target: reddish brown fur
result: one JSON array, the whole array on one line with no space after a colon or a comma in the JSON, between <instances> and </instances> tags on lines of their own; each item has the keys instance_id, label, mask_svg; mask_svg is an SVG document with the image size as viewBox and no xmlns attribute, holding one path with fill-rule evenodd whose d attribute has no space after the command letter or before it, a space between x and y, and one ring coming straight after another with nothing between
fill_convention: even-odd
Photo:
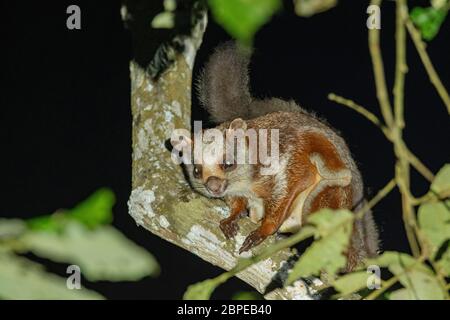
<instances>
[{"instance_id":1,"label":"reddish brown fur","mask_svg":"<svg viewBox=\"0 0 450 320\"><path fill-rule=\"evenodd\" d=\"M247 200L242 197L230 197L227 201L231 211L229 218L223 219L220 223L220 227L223 232L227 238L231 238L235 236L238 230L237 222L241 216L245 214L247 209Z\"/></svg>"},{"instance_id":2,"label":"reddish brown fur","mask_svg":"<svg viewBox=\"0 0 450 320\"><path fill-rule=\"evenodd\" d=\"M322 135L314 132L308 132L301 134L301 138L304 142L301 150L309 155L316 153L320 154L322 158L326 161L326 167L331 171L337 171L345 168L345 165L341 159L336 151L336 147L331 144L329 140Z\"/></svg>"},{"instance_id":3,"label":"reddish brown fur","mask_svg":"<svg viewBox=\"0 0 450 320\"><path fill-rule=\"evenodd\" d=\"M319 173L315 163L311 162L311 156L318 155L323 162L323 169L333 174L344 169L352 170L350 158L343 158L342 148L339 152L332 140L337 138L331 130L313 118L306 119L310 122L305 122L305 115L301 113L276 112L271 114L246 121L248 128L258 129L263 128L279 129L279 140L280 155L289 154L289 161L286 167L286 193L278 197L273 193L276 187L274 176L264 176L260 174L261 163L253 165L253 176L251 189L255 196L263 200L264 208L264 216L260 226L249 235L242 246L240 252L246 251L262 242L266 238L278 231L283 222L288 218L292 204L298 195L317 182L316 178ZM312 199L308 208L304 208L304 216L324 208L339 209L352 209L354 202L353 184L344 187L338 186L327 186ZM230 200L231 213L229 217L221 222L220 226L227 238L235 235L238 229L237 222L248 205L247 199L243 197L237 197ZM360 249L351 247L348 251L348 270L354 267L361 259ZM206 180L210 175L225 179L225 174L221 167L217 166L203 171L202 179ZM222 123L218 128L227 129L230 123ZM268 139L270 148L270 131ZM309 124L306 128L305 123Z\"/></svg>"},{"instance_id":4,"label":"reddish brown fur","mask_svg":"<svg viewBox=\"0 0 450 320\"><path fill-rule=\"evenodd\" d=\"M352 204L351 200L352 198L351 194L352 194L351 186L342 187L338 186L328 186L316 196L312 202L310 209L308 213L313 213L323 208L338 209L352 209Z\"/></svg>"},{"instance_id":5,"label":"reddish brown fur","mask_svg":"<svg viewBox=\"0 0 450 320\"><path fill-rule=\"evenodd\" d=\"M253 189L258 197L264 199L265 214L260 227L250 234L240 251L244 251L253 246L259 243L268 236L276 232L288 217L293 202L299 194L314 184L316 181L317 168L310 160L310 156L315 153L319 154L324 161L327 169L331 171L336 171L346 168L343 162L339 157L334 146L322 135L313 132L309 132L297 134L297 130L289 132L291 136L297 137L291 145L292 149L290 160L287 169L287 190L286 195L279 199L273 198L271 190L273 186L266 183L264 187L256 188ZM351 192L330 193L339 189L327 189L319 194L322 200L315 202L315 210L332 206L331 208L351 208ZM287 135L286 131L283 131L283 136Z\"/></svg>"},{"instance_id":6,"label":"reddish brown fur","mask_svg":"<svg viewBox=\"0 0 450 320\"><path fill-rule=\"evenodd\" d=\"M252 97L248 87L248 56L242 55L232 42L219 47L211 57L206 66L199 87L199 94L203 107L209 111L212 119L219 123L218 128L226 131L231 121L240 118L246 120L247 128L260 129L279 129L279 156L287 156L288 162L284 169L284 175L276 176L261 176L260 171L261 165L257 164L249 167L246 178L249 186L244 186L241 194L235 191L240 196L229 199L231 210L230 217L222 221L221 228L227 236L233 236L237 231L237 220L242 216L241 211L256 199L264 204L264 217L260 227L249 235L239 251L246 251L260 243L269 235L277 231L286 219L295 198L303 191L316 184L318 175L324 170L329 174L346 172L350 178L349 185L341 186L335 185L331 182L309 200L308 206L304 205L303 215L314 212L322 208L345 209L360 208L364 198L362 177L345 142L336 131L332 129L324 122L301 108L294 102L289 102L274 98L259 100ZM378 234L370 211L362 219L356 220L348 253L348 271L365 258L376 254L378 249ZM230 177L219 166L201 174L204 180L211 176L225 178ZM318 155L323 164L317 163L316 158L311 163L311 155ZM241 177L234 177L239 182L239 189L242 185ZM202 191L202 186L198 184L198 189ZM230 178L229 185L234 184Z\"/></svg>"}]
</instances>

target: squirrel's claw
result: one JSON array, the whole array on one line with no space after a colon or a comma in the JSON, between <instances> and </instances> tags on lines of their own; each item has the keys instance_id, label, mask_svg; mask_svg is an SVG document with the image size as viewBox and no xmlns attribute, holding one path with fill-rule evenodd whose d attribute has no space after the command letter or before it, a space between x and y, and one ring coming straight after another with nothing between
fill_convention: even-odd
<instances>
[{"instance_id":1,"label":"squirrel's claw","mask_svg":"<svg viewBox=\"0 0 450 320\"><path fill-rule=\"evenodd\" d=\"M239 255L240 254L244 252L247 251L261 243L266 237L261 234L258 230L255 230L248 235L244 242L239 251Z\"/></svg>"},{"instance_id":2,"label":"squirrel's claw","mask_svg":"<svg viewBox=\"0 0 450 320\"><path fill-rule=\"evenodd\" d=\"M234 238L239 230L239 227L237 222L236 220L224 219L220 221L220 228L224 234L227 239Z\"/></svg>"}]
</instances>

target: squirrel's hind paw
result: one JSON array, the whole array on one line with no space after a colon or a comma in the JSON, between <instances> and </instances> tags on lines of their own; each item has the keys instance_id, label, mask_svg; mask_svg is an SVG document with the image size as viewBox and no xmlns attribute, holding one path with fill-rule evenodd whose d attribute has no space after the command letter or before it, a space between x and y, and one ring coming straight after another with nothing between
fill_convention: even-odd
<instances>
[{"instance_id":1,"label":"squirrel's hind paw","mask_svg":"<svg viewBox=\"0 0 450 320\"><path fill-rule=\"evenodd\" d=\"M260 230L255 230L249 234L245 240L239 251L239 255L240 254L244 252L247 251L256 246L265 240L266 236L262 235L259 231Z\"/></svg>"},{"instance_id":2,"label":"squirrel's hind paw","mask_svg":"<svg viewBox=\"0 0 450 320\"><path fill-rule=\"evenodd\" d=\"M220 228L227 239L234 238L239 230L239 227L237 222L236 220L224 219L220 221Z\"/></svg>"}]
</instances>

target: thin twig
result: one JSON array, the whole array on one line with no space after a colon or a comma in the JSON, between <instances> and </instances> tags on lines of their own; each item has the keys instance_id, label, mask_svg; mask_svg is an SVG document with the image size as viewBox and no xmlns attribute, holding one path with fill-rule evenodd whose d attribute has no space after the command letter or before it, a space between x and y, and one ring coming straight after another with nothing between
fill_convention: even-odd
<instances>
[{"instance_id":1,"label":"thin twig","mask_svg":"<svg viewBox=\"0 0 450 320\"><path fill-rule=\"evenodd\" d=\"M416 217L410 194L410 164L407 154L402 147L404 144L403 139L404 117L404 87L406 68L406 42L404 21L403 20L405 16L404 12L407 12L406 0L397 0L396 3L396 63L395 67L394 98L394 106L395 122L390 130L393 132L392 138L394 145L394 151L398 159L396 166L396 178L401 194L402 199L403 217L406 234L414 257L419 257L421 252L419 244L419 238L415 231L417 227Z\"/></svg>"},{"instance_id":2,"label":"thin twig","mask_svg":"<svg viewBox=\"0 0 450 320\"><path fill-rule=\"evenodd\" d=\"M405 21L406 26L416 48L418 52L424 66L428 74L430 81L434 86L447 108L447 111L450 115L450 98L448 93L446 89L442 83L427 53L425 43L422 41L420 33L415 27L409 18L406 18Z\"/></svg>"},{"instance_id":3,"label":"thin twig","mask_svg":"<svg viewBox=\"0 0 450 320\"><path fill-rule=\"evenodd\" d=\"M433 181L435 176L434 175L420 160L420 159L411 152L405 144L403 147L407 156L409 161L414 168L423 176L430 182L432 182Z\"/></svg>"},{"instance_id":4,"label":"thin twig","mask_svg":"<svg viewBox=\"0 0 450 320\"><path fill-rule=\"evenodd\" d=\"M377 96L382 114L387 126L391 128L393 124L393 120L392 109L389 99L385 78L384 67L379 42L380 34L380 30L376 29L369 29L369 47L372 60L373 67L376 86ZM370 5L374 5L381 6L381 0L372 0Z\"/></svg>"},{"instance_id":5,"label":"thin twig","mask_svg":"<svg viewBox=\"0 0 450 320\"><path fill-rule=\"evenodd\" d=\"M375 124L384 134L388 140L392 142L391 134L388 128L382 124L378 117L369 111L364 107L358 104L351 100L337 95L331 92L328 96L330 100L350 108L356 111L361 114L367 119L371 122ZM404 143L402 147L408 158L408 160L415 169L431 183L434 179L434 175L409 149Z\"/></svg>"},{"instance_id":6,"label":"thin twig","mask_svg":"<svg viewBox=\"0 0 450 320\"><path fill-rule=\"evenodd\" d=\"M418 243L418 239L415 233L417 226L414 209L410 197L409 170L409 166L408 162L403 159L399 159L396 164L396 179L402 198L403 217L406 235L413 255L416 258L420 256L420 248Z\"/></svg>"},{"instance_id":7,"label":"thin twig","mask_svg":"<svg viewBox=\"0 0 450 320\"><path fill-rule=\"evenodd\" d=\"M395 276L391 278L383 283L383 284L380 289L375 290L370 294L363 299L365 300L374 300L377 298L388 289L397 282L399 278L398 276Z\"/></svg>"},{"instance_id":8,"label":"thin twig","mask_svg":"<svg viewBox=\"0 0 450 320\"><path fill-rule=\"evenodd\" d=\"M396 31L395 35L396 39L396 57L395 78L394 91L393 89L394 97L394 109L395 121L396 125L399 129L403 129L405 124L404 121L404 91L405 75L408 68L406 62L406 39L405 32L404 23L403 19L404 15L402 11L405 11L405 0L397 0L396 13Z\"/></svg>"},{"instance_id":9,"label":"thin twig","mask_svg":"<svg viewBox=\"0 0 450 320\"><path fill-rule=\"evenodd\" d=\"M362 115L371 122L379 128L387 137L390 136L389 130L388 129L381 121L377 116L362 106L349 99L344 98L333 93L328 94L328 99L335 102L343 105L346 106Z\"/></svg>"},{"instance_id":10,"label":"thin twig","mask_svg":"<svg viewBox=\"0 0 450 320\"><path fill-rule=\"evenodd\" d=\"M376 204L390 193L396 185L396 183L395 179L391 179L379 192L356 213L355 216L356 219L362 218L365 213L366 212L375 206Z\"/></svg>"}]
</instances>

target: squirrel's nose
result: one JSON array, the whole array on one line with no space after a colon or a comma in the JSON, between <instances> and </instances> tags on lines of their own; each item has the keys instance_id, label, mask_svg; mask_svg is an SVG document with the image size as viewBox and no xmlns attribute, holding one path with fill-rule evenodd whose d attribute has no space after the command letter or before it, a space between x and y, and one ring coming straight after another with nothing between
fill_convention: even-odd
<instances>
[{"instance_id":1,"label":"squirrel's nose","mask_svg":"<svg viewBox=\"0 0 450 320\"><path fill-rule=\"evenodd\" d=\"M206 182L206 188L212 193L217 195L223 193L225 190L227 186L227 181L214 176L212 176L208 178Z\"/></svg>"}]
</instances>

